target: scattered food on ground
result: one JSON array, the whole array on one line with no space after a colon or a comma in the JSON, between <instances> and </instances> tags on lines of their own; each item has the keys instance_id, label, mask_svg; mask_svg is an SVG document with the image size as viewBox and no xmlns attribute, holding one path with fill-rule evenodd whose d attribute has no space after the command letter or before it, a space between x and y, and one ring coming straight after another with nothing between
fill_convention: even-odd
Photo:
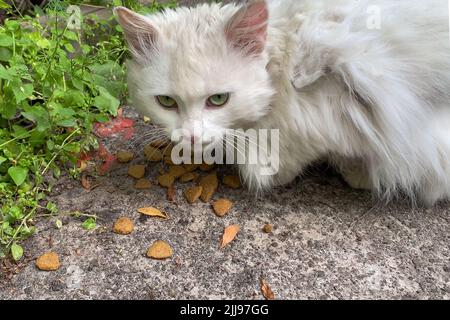
<instances>
[{"instance_id":1,"label":"scattered food on ground","mask_svg":"<svg viewBox=\"0 0 450 320\"><path fill-rule=\"evenodd\" d=\"M173 202L175 201L176 194L176 190L174 185L171 185L167 190L167 197L168 201Z\"/></svg>"},{"instance_id":2,"label":"scattered food on ground","mask_svg":"<svg viewBox=\"0 0 450 320\"><path fill-rule=\"evenodd\" d=\"M218 188L218 182L217 173L215 172L210 174L200 179L199 185L203 187L202 195L201 196L201 200L204 202L209 202Z\"/></svg>"},{"instance_id":3,"label":"scattered food on ground","mask_svg":"<svg viewBox=\"0 0 450 320\"><path fill-rule=\"evenodd\" d=\"M213 209L217 216L222 217L226 215L231 209L233 205L233 204L230 200L226 199L219 199L213 203Z\"/></svg>"},{"instance_id":4,"label":"scattered food on ground","mask_svg":"<svg viewBox=\"0 0 450 320\"><path fill-rule=\"evenodd\" d=\"M142 208L138 209L138 212L144 215L153 217L157 217L165 219L167 218L167 214L162 212L158 209L153 207L145 207L147 208Z\"/></svg>"},{"instance_id":5,"label":"scattered food on ground","mask_svg":"<svg viewBox=\"0 0 450 320\"><path fill-rule=\"evenodd\" d=\"M167 188L168 188L174 184L175 180L175 178L170 174L166 173L166 174L161 175L158 177L158 181L161 186Z\"/></svg>"},{"instance_id":6,"label":"scattered food on ground","mask_svg":"<svg viewBox=\"0 0 450 320\"><path fill-rule=\"evenodd\" d=\"M129 151L121 150L117 152L116 157L119 163L127 163L131 162L134 158L134 153Z\"/></svg>"},{"instance_id":7,"label":"scattered food on ground","mask_svg":"<svg viewBox=\"0 0 450 320\"><path fill-rule=\"evenodd\" d=\"M203 188L202 186L196 186L187 189L184 191L184 195L187 201L191 204L192 204L198 201L198 200L202 194Z\"/></svg>"},{"instance_id":8,"label":"scattered food on ground","mask_svg":"<svg viewBox=\"0 0 450 320\"><path fill-rule=\"evenodd\" d=\"M145 190L150 189L152 185L150 181L147 179L141 179L137 180L134 186L135 189L141 190Z\"/></svg>"},{"instance_id":9,"label":"scattered food on ground","mask_svg":"<svg viewBox=\"0 0 450 320\"><path fill-rule=\"evenodd\" d=\"M128 168L128 175L136 179L142 179L145 175L146 165L133 165Z\"/></svg>"},{"instance_id":10,"label":"scattered food on ground","mask_svg":"<svg viewBox=\"0 0 450 320\"><path fill-rule=\"evenodd\" d=\"M263 228L263 232L268 234L271 233L272 233L273 229L273 225L269 224L265 224Z\"/></svg>"},{"instance_id":11,"label":"scattered food on ground","mask_svg":"<svg viewBox=\"0 0 450 320\"><path fill-rule=\"evenodd\" d=\"M58 255L56 253L52 252L47 252L40 256L36 261L36 265L38 269L45 271L55 271L59 269L61 264L60 265L60 260Z\"/></svg>"},{"instance_id":12,"label":"scattered food on ground","mask_svg":"<svg viewBox=\"0 0 450 320\"><path fill-rule=\"evenodd\" d=\"M168 173L174 177L175 179L179 178L186 173L186 169L182 166L181 165L177 166L178 165L172 165L174 166L170 166L169 169Z\"/></svg>"},{"instance_id":13,"label":"scattered food on ground","mask_svg":"<svg viewBox=\"0 0 450 320\"><path fill-rule=\"evenodd\" d=\"M163 159L163 155L161 151L157 148L152 146L153 145L147 145L144 149L144 153L147 159L148 160L154 162L158 162L162 160Z\"/></svg>"},{"instance_id":14,"label":"scattered food on ground","mask_svg":"<svg viewBox=\"0 0 450 320\"><path fill-rule=\"evenodd\" d=\"M158 240L151 245L147 251L147 257L155 259L161 260L169 258L173 255L173 250L169 244L165 241L161 240Z\"/></svg>"},{"instance_id":15,"label":"scattered food on ground","mask_svg":"<svg viewBox=\"0 0 450 320\"><path fill-rule=\"evenodd\" d=\"M235 224L236 225L232 225L225 228L222 238L220 246L221 250L222 249L235 239L236 236L240 230L240 226Z\"/></svg>"},{"instance_id":16,"label":"scattered food on ground","mask_svg":"<svg viewBox=\"0 0 450 320\"><path fill-rule=\"evenodd\" d=\"M263 279L261 279L261 289L262 293L265 298L265 299L270 300L274 300L275 298L275 296L269 285L267 281Z\"/></svg>"},{"instance_id":17,"label":"scattered food on ground","mask_svg":"<svg viewBox=\"0 0 450 320\"><path fill-rule=\"evenodd\" d=\"M195 172L187 172L180 177L179 181L183 183L191 182L196 180L199 176L199 174Z\"/></svg>"},{"instance_id":18,"label":"scattered food on ground","mask_svg":"<svg viewBox=\"0 0 450 320\"><path fill-rule=\"evenodd\" d=\"M234 189L238 189L242 187L242 185L239 176L235 175L225 175L223 179L223 183L230 188Z\"/></svg>"},{"instance_id":19,"label":"scattered food on ground","mask_svg":"<svg viewBox=\"0 0 450 320\"><path fill-rule=\"evenodd\" d=\"M115 221L113 228L113 232L122 235L127 235L132 233L134 229L134 224L132 220L130 218L126 217L121 217Z\"/></svg>"}]
</instances>

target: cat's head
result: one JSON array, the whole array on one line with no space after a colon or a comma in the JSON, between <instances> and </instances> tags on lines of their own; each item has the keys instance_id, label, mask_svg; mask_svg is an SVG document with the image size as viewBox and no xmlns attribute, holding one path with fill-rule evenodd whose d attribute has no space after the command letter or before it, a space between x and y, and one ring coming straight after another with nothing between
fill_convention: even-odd
<instances>
[{"instance_id":1,"label":"cat's head","mask_svg":"<svg viewBox=\"0 0 450 320\"><path fill-rule=\"evenodd\" d=\"M226 129L235 129L246 128L268 113L273 92L266 68L268 62L265 50L267 34L268 11L265 0L256 0L241 8L231 5L205 4L192 8L179 8L148 16L140 15L122 7L116 8L115 12L122 27L133 58L128 64L128 80L131 99L138 110L143 114L151 117L152 121L164 128L169 138L174 130L184 129L185 139L190 141L202 139L206 145L211 136L222 135Z\"/></svg>"}]
</instances>

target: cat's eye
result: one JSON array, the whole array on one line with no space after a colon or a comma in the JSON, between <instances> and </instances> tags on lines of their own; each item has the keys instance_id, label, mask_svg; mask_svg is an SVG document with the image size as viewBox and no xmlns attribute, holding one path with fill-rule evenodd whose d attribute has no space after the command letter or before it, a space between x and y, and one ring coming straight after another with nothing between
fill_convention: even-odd
<instances>
[{"instance_id":1,"label":"cat's eye","mask_svg":"<svg viewBox=\"0 0 450 320\"><path fill-rule=\"evenodd\" d=\"M207 106L210 107L221 107L225 105L228 101L230 96L228 93L224 93L222 94L217 94L209 97L207 101Z\"/></svg>"},{"instance_id":2,"label":"cat's eye","mask_svg":"<svg viewBox=\"0 0 450 320\"><path fill-rule=\"evenodd\" d=\"M156 99L158 102L162 107L167 108L174 109L178 107L177 103L174 99L169 96L165 96L161 95L162 96L156 96Z\"/></svg>"}]
</instances>

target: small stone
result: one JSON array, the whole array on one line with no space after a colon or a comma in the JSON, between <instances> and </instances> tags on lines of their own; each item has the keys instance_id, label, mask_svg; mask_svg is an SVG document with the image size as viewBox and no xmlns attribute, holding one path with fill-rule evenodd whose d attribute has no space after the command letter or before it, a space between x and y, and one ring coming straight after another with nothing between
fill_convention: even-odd
<instances>
[{"instance_id":1,"label":"small stone","mask_svg":"<svg viewBox=\"0 0 450 320\"><path fill-rule=\"evenodd\" d=\"M189 172L187 173L186 173L181 176L179 181L183 183L192 182L190 181L195 181L199 176L199 174L194 172Z\"/></svg>"},{"instance_id":2,"label":"small stone","mask_svg":"<svg viewBox=\"0 0 450 320\"><path fill-rule=\"evenodd\" d=\"M195 203L200 197L202 195L203 187L201 186L197 186L195 187L189 188L184 191L184 195L187 201L191 204Z\"/></svg>"},{"instance_id":3,"label":"small stone","mask_svg":"<svg viewBox=\"0 0 450 320\"><path fill-rule=\"evenodd\" d=\"M115 221L113 228L113 232L122 235L127 235L132 233L134 229L134 224L132 220L126 217L122 217Z\"/></svg>"},{"instance_id":4,"label":"small stone","mask_svg":"<svg viewBox=\"0 0 450 320\"><path fill-rule=\"evenodd\" d=\"M170 245L166 242L162 240L158 240L151 245L147 251L147 257L160 260L166 259L172 257L173 253L173 250Z\"/></svg>"},{"instance_id":5,"label":"small stone","mask_svg":"<svg viewBox=\"0 0 450 320\"><path fill-rule=\"evenodd\" d=\"M148 161L157 162L163 160L163 156L162 152L158 149L150 145L149 145L144 148L144 153Z\"/></svg>"},{"instance_id":6,"label":"small stone","mask_svg":"<svg viewBox=\"0 0 450 320\"><path fill-rule=\"evenodd\" d=\"M184 167L182 166L170 166L168 172L171 175L176 179L182 176L182 175L186 173L186 171Z\"/></svg>"},{"instance_id":7,"label":"small stone","mask_svg":"<svg viewBox=\"0 0 450 320\"><path fill-rule=\"evenodd\" d=\"M136 179L140 179L144 177L145 175L146 165L133 165L128 168L128 175Z\"/></svg>"},{"instance_id":8,"label":"small stone","mask_svg":"<svg viewBox=\"0 0 450 320\"><path fill-rule=\"evenodd\" d=\"M36 261L36 265L38 269L45 271L55 271L59 269L60 267L60 262L59 257L56 253L52 252L47 252L40 256Z\"/></svg>"},{"instance_id":9,"label":"small stone","mask_svg":"<svg viewBox=\"0 0 450 320\"><path fill-rule=\"evenodd\" d=\"M151 183L148 179L139 179L134 186L135 189L141 190L145 190L150 189L152 184Z\"/></svg>"},{"instance_id":10,"label":"small stone","mask_svg":"<svg viewBox=\"0 0 450 320\"><path fill-rule=\"evenodd\" d=\"M158 183L163 187L169 188L170 186L174 184L175 180L175 179L171 174L165 173L167 174L160 175L158 178Z\"/></svg>"},{"instance_id":11,"label":"small stone","mask_svg":"<svg viewBox=\"0 0 450 320\"><path fill-rule=\"evenodd\" d=\"M263 227L263 232L269 234L270 232L271 234L273 230L273 226L270 224L265 224Z\"/></svg>"},{"instance_id":12,"label":"small stone","mask_svg":"<svg viewBox=\"0 0 450 320\"><path fill-rule=\"evenodd\" d=\"M119 163L127 163L133 160L134 156L134 153L127 151L121 150L117 152L116 157Z\"/></svg>"},{"instance_id":13,"label":"small stone","mask_svg":"<svg viewBox=\"0 0 450 320\"><path fill-rule=\"evenodd\" d=\"M223 181L224 185L225 185L232 189L240 189L242 186L240 179L240 177L236 175L226 175L225 177L224 175Z\"/></svg>"},{"instance_id":14,"label":"small stone","mask_svg":"<svg viewBox=\"0 0 450 320\"><path fill-rule=\"evenodd\" d=\"M226 199L219 199L213 203L213 208L217 216L222 217L226 215L231 209L233 205L233 204L230 200Z\"/></svg>"},{"instance_id":15,"label":"small stone","mask_svg":"<svg viewBox=\"0 0 450 320\"><path fill-rule=\"evenodd\" d=\"M201 196L201 200L204 202L209 202L211 198L212 198L218 187L218 180L217 175L215 172L204 177L200 180L199 185L203 187L202 195Z\"/></svg>"}]
</instances>

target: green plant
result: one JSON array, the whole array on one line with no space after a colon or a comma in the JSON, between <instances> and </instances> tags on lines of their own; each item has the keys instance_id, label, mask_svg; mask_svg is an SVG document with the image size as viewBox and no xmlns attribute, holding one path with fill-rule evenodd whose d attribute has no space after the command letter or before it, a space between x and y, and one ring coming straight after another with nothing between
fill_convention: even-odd
<instances>
[{"instance_id":1,"label":"green plant","mask_svg":"<svg viewBox=\"0 0 450 320\"><path fill-rule=\"evenodd\" d=\"M112 25L113 17L101 21L95 15L84 17L81 30L71 30L67 22L70 17L66 10L70 2L58 1L58 7L50 6L33 17L25 16L18 19L8 19L0 29L0 258L10 254L16 261L22 257L23 251L20 242L35 232L33 219L38 211L47 215L56 215L58 211L55 204L44 200L51 189L50 175L58 179L63 169L76 174L76 163L79 155L98 146L92 133L94 122L106 122L110 116L115 116L121 101L126 95L125 71L122 65L126 52L120 27ZM142 10L136 0L115 1L113 5L127 5L134 9ZM87 229L95 228L95 219L89 219L82 225ZM143 11L155 11L162 7L158 4L154 4ZM0 8L7 8L6 2L0 0ZM42 24L42 14L47 16L46 22Z\"/></svg>"}]
</instances>

